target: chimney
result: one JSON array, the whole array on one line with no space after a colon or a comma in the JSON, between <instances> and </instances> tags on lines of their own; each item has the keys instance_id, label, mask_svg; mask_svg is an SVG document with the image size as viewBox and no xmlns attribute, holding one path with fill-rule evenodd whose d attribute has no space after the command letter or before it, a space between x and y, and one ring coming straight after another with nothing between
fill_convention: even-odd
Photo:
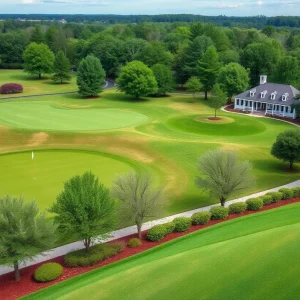
<instances>
[{"instance_id":1,"label":"chimney","mask_svg":"<svg viewBox=\"0 0 300 300\"><path fill-rule=\"evenodd\" d=\"M261 75L260 78L260 85L267 83L267 75Z\"/></svg>"}]
</instances>

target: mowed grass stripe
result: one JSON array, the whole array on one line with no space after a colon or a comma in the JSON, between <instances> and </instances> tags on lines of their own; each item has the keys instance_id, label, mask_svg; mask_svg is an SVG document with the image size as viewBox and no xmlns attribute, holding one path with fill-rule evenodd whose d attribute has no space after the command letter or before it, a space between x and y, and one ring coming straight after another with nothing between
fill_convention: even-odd
<instances>
[{"instance_id":1,"label":"mowed grass stripe","mask_svg":"<svg viewBox=\"0 0 300 300\"><path fill-rule=\"evenodd\" d=\"M58 131L82 131L105 130L115 129L124 127L128 127L142 123L148 120L148 116L128 110L114 109L86 108L82 108L66 109L49 102L35 102L15 101L13 102L4 102L0 104L0 123L6 126L31 130Z\"/></svg>"},{"instance_id":2,"label":"mowed grass stripe","mask_svg":"<svg viewBox=\"0 0 300 300\"><path fill-rule=\"evenodd\" d=\"M297 279L300 269L300 258L298 254L300 239L300 204L294 204L288 206L222 223L186 236L125 260L74 278L23 298L32 300L39 299L47 300L52 299L68 300L73 299L118 299L122 300L147 299L203 299L226 300L251 299L255 300L266 299L296 299L300 289L300 283Z\"/></svg>"}]
</instances>

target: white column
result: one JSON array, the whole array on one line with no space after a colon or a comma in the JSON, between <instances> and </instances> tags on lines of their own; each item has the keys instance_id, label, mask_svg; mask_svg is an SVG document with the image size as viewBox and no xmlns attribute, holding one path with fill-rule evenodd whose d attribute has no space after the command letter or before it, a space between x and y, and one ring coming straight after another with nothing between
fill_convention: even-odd
<instances>
[{"instance_id":1,"label":"white column","mask_svg":"<svg viewBox=\"0 0 300 300\"><path fill-rule=\"evenodd\" d=\"M274 104L272 104L272 115L273 117L274 105Z\"/></svg>"},{"instance_id":2,"label":"white column","mask_svg":"<svg viewBox=\"0 0 300 300\"><path fill-rule=\"evenodd\" d=\"M245 109L246 100L243 100L243 112Z\"/></svg>"},{"instance_id":3,"label":"white column","mask_svg":"<svg viewBox=\"0 0 300 300\"><path fill-rule=\"evenodd\" d=\"M286 107L284 105L283 107L283 117L285 117L285 111Z\"/></svg>"},{"instance_id":4,"label":"white column","mask_svg":"<svg viewBox=\"0 0 300 300\"><path fill-rule=\"evenodd\" d=\"M252 112L253 114L254 106L254 101L252 101Z\"/></svg>"}]
</instances>

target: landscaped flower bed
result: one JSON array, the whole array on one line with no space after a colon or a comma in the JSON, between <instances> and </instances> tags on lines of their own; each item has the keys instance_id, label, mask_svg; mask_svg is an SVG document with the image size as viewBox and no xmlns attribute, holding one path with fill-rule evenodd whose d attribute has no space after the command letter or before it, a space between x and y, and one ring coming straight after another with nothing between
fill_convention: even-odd
<instances>
[{"instance_id":1,"label":"landscaped flower bed","mask_svg":"<svg viewBox=\"0 0 300 300\"><path fill-rule=\"evenodd\" d=\"M123 251L92 266L80 267L72 267L74 268L65 267L63 274L58 278L50 282L40 283L36 282L33 277L34 271L41 265L46 263L46 262L25 268L21 270L21 276L22 278L20 282L15 281L12 273L0 276L0 292L2 299L10 300L18 298L67 279L103 266L115 262L144 251L166 242L195 231L229 220L255 213L275 208L300 201L300 188L289 189L289 191L293 191L293 199L277 200L279 194L283 199L290 193L285 189L279 192L270 194L268 196L272 195L272 203L266 204L258 211L253 211L247 210L240 213L234 213L235 209L230 211L230 214L225 219L209 220L206 224L206 218L212 214L204 215L196 215L190 219L194 220L191 224L195 224L195 219L199 222L204 223L204 225L192 225L190 228L182 232L171 232L171 229L175 230L175 228L172 224L173 222L165 224L165 236L159 241L152 242L147 239L147 232L143 232L142 243L139 247L135 247L131 248L127 246ZM114 241L113 244L117 242L121 242L127 245L129 240L137 235L132 235ZM49 262L55 262L64 265L64 256L48 261ZM263 199L263 196L257 198Z\"/></svg>"}]
</instances>

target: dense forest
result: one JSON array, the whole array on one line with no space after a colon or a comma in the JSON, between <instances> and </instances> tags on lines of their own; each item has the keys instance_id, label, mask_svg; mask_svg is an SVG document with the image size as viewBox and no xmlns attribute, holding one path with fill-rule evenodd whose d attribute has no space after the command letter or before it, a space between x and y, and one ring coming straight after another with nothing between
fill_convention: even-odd
<instances>
[{"instance_id":1,"label":"dense forest","mask_svg":"<svg viewBox=\"0 0 300 300\"><path fill-rule=\"evenodd\" d=\"M102 65L108 77L115 78L119 75L121 67L134 60L139 60L151 68L157 64L162 64L172 71L178 85L184 85L193 75L201 78L201 66L214 64L215 71L231 63L239 64L249 72L251 86L257 85L260 74L266 74L273 82L293 84L296 88L300 86L300 29L296 28L265 25L261 29L253 28L242 28L235 26L227 27L205 22L172 22L171 15L159 20L159 16L154 16L158 22L140 22L144 16L119 16L130 22L137 22L126 24L109 24L98 22L79 23L75 22L61 23L47 20L40 22L28 22L12 20L1 20L0 25L0 68L22 68L24 63L23 54L28 45L33 42L46 44L55 55L62 50L69 60L73 69L77 68L80 61L88 55L91 54L100 59ZM266 24L275 18L258 17L245 19L240 18L214 17L223 21L227 18L230 22L235 19L251 21ZM81 16L59 16L69 18L81 18ZM172 17L184 19L185 15L178 15ZM91 21L100 16L90 16ZM286 20L294 20L287 16ZM153 20L151 16L144 17ZM207 73L202 76L210 77ZM186 18L193 18L188 14ZM295 18L298 23L300 18ZM202 68L208 70L207 66ZM163 22L167 20L171 22Z\"/></svg>"}]
</instances>

